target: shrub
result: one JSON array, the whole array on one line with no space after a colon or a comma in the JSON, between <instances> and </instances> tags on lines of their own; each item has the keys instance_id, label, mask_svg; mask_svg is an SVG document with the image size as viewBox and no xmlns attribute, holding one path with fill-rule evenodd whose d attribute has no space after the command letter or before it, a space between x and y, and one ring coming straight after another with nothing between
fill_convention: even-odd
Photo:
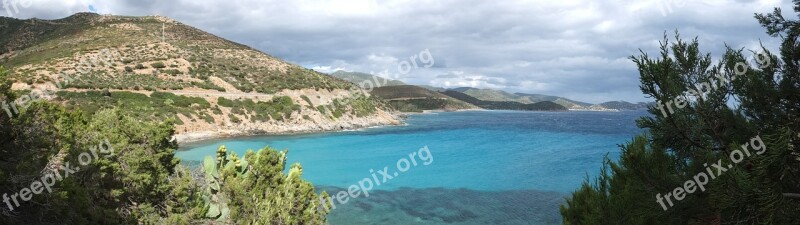
<instances>
[{"instance_id":1,"label":"shrub","mask_svg":"<svg viewBox=\"0 0 800 225\"><path fill-rule=\"evenodd\" d=\"M166 68L166 65L162 62L155 62L157 63L152 63L151 65L152 67L157 69Z\"/></svg>"},{"instance_id":2,"label":"shrub","mask_svg":"<svg viewBox=\"0 0 800 225\"><path fill-rule=\"evenodd\" d=\"M232 114L228 114L229 117L231 122L234 123L240 123L241 121L241 119L236 116Z\"/></svg>"}]
</instances>

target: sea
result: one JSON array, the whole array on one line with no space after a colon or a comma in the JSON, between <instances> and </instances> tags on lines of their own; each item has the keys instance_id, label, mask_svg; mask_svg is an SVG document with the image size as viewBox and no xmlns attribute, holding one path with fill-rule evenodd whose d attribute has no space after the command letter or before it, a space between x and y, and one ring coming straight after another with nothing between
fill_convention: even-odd
<instances>
[{"instance_id":1,"label":"sea","mask_svg":"<svg viewBox=\"0 0 800 225\"><path fill-rule=\"evenodd\" d=\"M336 207L328 216L329 224L336 225L378 224L383 225L432 224L474 225L482 224L510 225L523 224L562 224L559 209L570 195L586 181L593 181L603 165L604 158L619 159L620 146L645 131L636 126L636 119L650 115L645 110L613 112L574 111L562 112L496 111L470 111L417 114L409 115L404 125L335 132L309 134L256 136L202 141L183 145L176 154L184 163L197 165L206 155L214 155L217 148L222 145L241 156L248 149L258 150L266 146L281 150L288 149L287 169L292 163L301 163L303 170L303 178L313 183L319 191L326 191L333 196ZM337 201L336 194L343 196Z\"/></svg>"}]
</instances>

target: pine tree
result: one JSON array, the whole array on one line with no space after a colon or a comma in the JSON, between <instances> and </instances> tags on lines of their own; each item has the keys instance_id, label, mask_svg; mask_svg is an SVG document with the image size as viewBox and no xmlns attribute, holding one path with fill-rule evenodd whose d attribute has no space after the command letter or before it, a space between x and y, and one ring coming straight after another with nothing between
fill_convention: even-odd
<instances>
[{"instance_id":1,"label":"pine tree","mask_svg":"<svg viewBox=\"0 0 800 225\"><path fill-rule=\"evenodd\" d=\"M638 119L637 124L648 131L622 147L622 153L617 163L607 159L601 174L594 182L586 181L567 201L561 209L565 224L800 224L800 156L798 131L800 127L800 48L797 41L800 30L800 22L784 19L779 8L774 13L755 16L771 35L782 39L779 57L763 47L754 51L729 48L716 64L709 54L701 52L697 39L686 42L676 33L674 43L665 37L661 44L660 54L654 58L644 52L630 58L639 67L642 93L660 103L647 109L653 116ZM679 201L673 199L674 206L658 204L656 196L673 192L676 187L684 187L699 174L718 171L712 164L733 165L706 185L702 191L698 190ZM766 147L762 154L752 154L735 164L731 156L745 148L754 148L753 137L759 137ZM795 1L795 11L800 13L800 1Z\"/></svg>"}]
</instances>

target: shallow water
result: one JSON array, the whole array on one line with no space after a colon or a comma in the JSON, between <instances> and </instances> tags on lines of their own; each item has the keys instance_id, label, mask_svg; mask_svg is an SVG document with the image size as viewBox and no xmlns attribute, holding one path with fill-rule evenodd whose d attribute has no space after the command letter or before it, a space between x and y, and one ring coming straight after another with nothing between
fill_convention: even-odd
<instances>
[{"instance_id":1,"label":"shallow water","mask_svg":"<svg viewBox=\"0 0 800 225\"><path fill-rule=\"evenodd\" d=\"M300 162L303 166L305 178L332 194L353 185L372 183L374 187L368 197L361 196L338 206L328 218L333 225L366 224L560 224L558 209L567 194L576 189L587 176L592 177L596 175L606 154L615 160L619 152L618 144L622 144L641 132L635 125L635 119L646 114L642 111L618 112L526 112L504 111L472 111L447 113L412 115L406 120L409 125L333 133L252 137L206 141L183 146L177 156L187 163L201 160L206 155L213 155L220 144L242 155L246 149L258 149L268 145L278 149L289 149L288 163Z\"/></svg>"}]
</instances>

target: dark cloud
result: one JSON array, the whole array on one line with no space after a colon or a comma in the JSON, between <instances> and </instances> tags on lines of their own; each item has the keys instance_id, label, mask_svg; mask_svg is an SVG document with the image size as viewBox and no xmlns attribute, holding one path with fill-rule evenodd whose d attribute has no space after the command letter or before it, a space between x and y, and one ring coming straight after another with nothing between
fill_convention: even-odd
<instances>
[{"instance_id":1,"label":"dark cloud","mask_svg":"<svg viewBox=\"0 0 800 225\"><path fill-rule=\"evenodd\" d=\"M301 0L295 1L261 0L218 1L202 0L181 0L159 1L154 0L82 1L31 0L34 4L15 13L14 17L58 18L93 8L100 12L124 15L164 15L231 40L249 45L275 56L321 71L346 70L368 72L413 83L452 87L467 86L502 89L507 91L556 95L592 102L611 100L645 101L638 88L638 74L634 65L626 57L638 53L639 48L654 55L665 31L671 35L677 28L685 38L698 37L702 48L718 57L726 46L753 48L762 42L775 50L777 40L767 36L752 16L754 12L767 13L774 7L783 7L789 16L792 2L773 0L751 1L700 0L694 1L680 0L534 1L432 0L415 1L393 0ZM426 68L418 56L427 48L436 62ZM407 71L397 67L404 62L418 65Z\"/></svg>"}]
</instances>

